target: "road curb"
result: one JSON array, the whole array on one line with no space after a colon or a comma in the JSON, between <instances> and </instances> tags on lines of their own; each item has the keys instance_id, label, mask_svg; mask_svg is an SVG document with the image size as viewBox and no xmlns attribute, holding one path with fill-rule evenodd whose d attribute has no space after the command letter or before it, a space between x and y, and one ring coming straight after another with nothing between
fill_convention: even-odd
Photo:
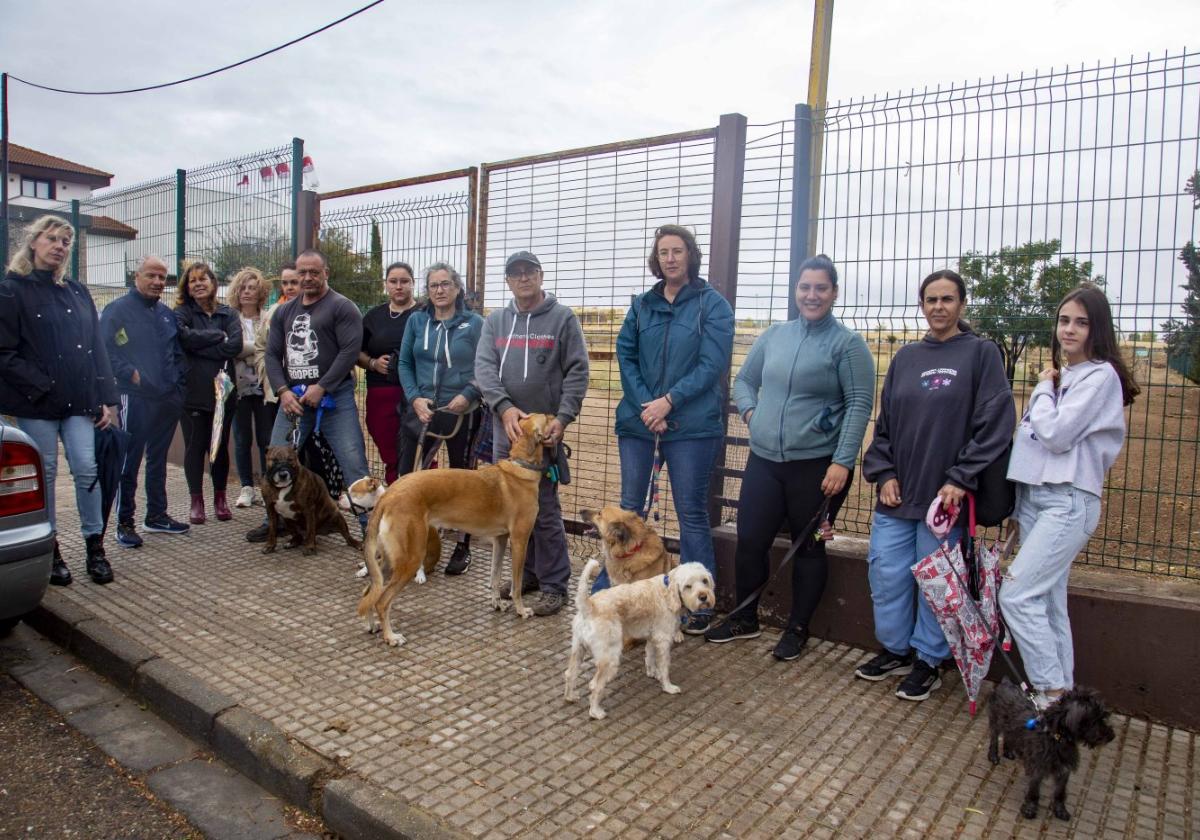
<instances>
[{"instance_id":1,"label":"road curb","mask_svg":"<svg viewBox=\"0 0 1200 840\"><path fill-rule=\"evenodd\" d=\"M238 705L236 701L105 622L58 592L48 591L41 605L25 621L45 637L74 654L90 667L140 697L155 713L186 735L208 746L220 759L273 794L295 806L317 814L344 840L383 838L434 840L458 840L466 836L441 823L434 817L360 777L348 773L333 760L291 739L270 721Z\"/></svg>"}]
</instances>

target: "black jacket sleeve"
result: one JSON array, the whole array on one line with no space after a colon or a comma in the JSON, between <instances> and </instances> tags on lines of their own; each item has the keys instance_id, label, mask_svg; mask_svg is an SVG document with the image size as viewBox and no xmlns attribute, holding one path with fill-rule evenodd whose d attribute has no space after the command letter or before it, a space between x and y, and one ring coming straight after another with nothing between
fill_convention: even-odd
<instances>
[{"instance_id":1,"label":"black jacket sleeve","mask_svg":"<svg viewBox=\"0 0 1200 840\"><path fill-rule=\"evenodd\" d=\"M977 358L978 376L970 425L970 437L959 453L955 463L946 473L946 479L957 486L974 491L977 487L976 478L985 468L1000 457L1012 440L1016 425L1016 417L1011 388L1007 379L999 348L990 340L980 339Z\"/></svg>"}]
</instances>

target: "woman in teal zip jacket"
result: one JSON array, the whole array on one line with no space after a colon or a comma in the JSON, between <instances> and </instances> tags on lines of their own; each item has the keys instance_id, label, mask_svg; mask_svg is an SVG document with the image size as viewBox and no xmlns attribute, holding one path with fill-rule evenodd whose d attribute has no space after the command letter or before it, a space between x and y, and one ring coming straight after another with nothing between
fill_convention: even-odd
<instances>
[{"instance_id":1,"label":"woman in teal zip jacket","mask_svg":"<svg viewBox=\"0 0 1200 840\"><path fill-rule=\"evenodd\" d=\"M458 272L445 262L437 262L425 269L427 304L413 312L406 325L396 361L399 379L409 406L400 427L398 473L402 476L414 471L416 455L423 431L444 436L451 468L466 468L481 397L474 375L474 359L483 324L482 316L465 308L463 283ZM462 533L445 572L452 575L464 573L470 564L469 535Z\"/></svg>"},{"instance_id":2,"label":"woman in teal zip jacket","mask_svg":"<svg viewBox=\"0 0 1200 840\"><path fill-rule=\"evenodd\" d=\"M873 407L875 387L873 359L863 338L834 318L832 310L838 291L836 267L823 254L802 262L794 293L800 317L772 326L757 338L736 378L733 391L738 410L749 427L750 450L739 496L735 566L737 603L749 603L706 634L706 640L719 643L760 636L756 598L751 597L768 578L770 548L785 521L793 541L807 536L805 530L829 498L828 519L833 518L848 492L857 456ZM823 594L828 574L824 541L818 540L793 558L791 609L787 627L774 651L775 658L786 661L799 657L807 640L809 622Z\"/></svg>"},{"instance_id":3,"label":"woman in teal zip jacket","mask_svg":"<svg viewBox=\"0 0 1200 840\"><path fill-rule=\"evenodd\" d=\"M651 273L661 281L634 299L616 340L623 394L615 416L621 466L621 508L643 513L658 439L659 454L667 468L680 531L681 562L700 562L715 575L715 561L707 510L708 490L713 465L723 443L725 394L724 381L730 365L734 328L733 310L723 296L699 276L702 254L691 231L676 224L658 228L648 262ZM696 636L706 630L712 616L698 613L690 618L684 630ZM607 575L601 574L596 588L608 586Z\"/></svg>"}]
</instances>

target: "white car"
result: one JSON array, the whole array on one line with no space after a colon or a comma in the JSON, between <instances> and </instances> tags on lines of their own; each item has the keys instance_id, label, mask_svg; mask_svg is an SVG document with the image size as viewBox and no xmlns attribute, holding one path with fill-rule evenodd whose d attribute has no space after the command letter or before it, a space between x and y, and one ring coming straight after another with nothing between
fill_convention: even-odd
<instances>
[{"instance_id":1,"label":"white car","mask_svg":"<svg viewBox=\"0 0 1200 840\"><path fill-rule=\"evenodd\" d=\"M48 585L56 534L50 524L45 495L45 483L41 456L35 444L24 432L0 418L0 635L6 635L28 613L40 603Z\"/></svg>"}]
</instances>

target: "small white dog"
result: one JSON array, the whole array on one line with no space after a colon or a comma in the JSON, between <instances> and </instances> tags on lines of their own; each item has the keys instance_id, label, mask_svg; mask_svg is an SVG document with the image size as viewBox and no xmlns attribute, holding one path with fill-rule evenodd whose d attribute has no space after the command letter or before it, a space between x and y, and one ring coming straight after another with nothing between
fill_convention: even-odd
<instances>
[{"instance_id":1,"label":"small white dog","mask_svg":"<svg viewBox=\"0 0 1200 840\"><path fill-rule=\"evenodd\" d=\"M599 704L606 686L616 675L625 640L646 640L646 675L659 680L663 691L670 694L680 693L680 688L669 681L671 647L678 633L680 616L686 612L712 608L715 604L714 582L711 575L701 563L687 563L678 566L665 575L614 586L589 596L592 583L602 564L594 558L587 563L580 576L576 597L577 611L574 618L571 648L565 675L565 701L572 702L579 697L576 689L582 648L586 646L595 662L595 673L590 683L590 717L601 720L607 715Z\"/></svg>"},{"instance_id":2,"label":"small white dog","mask_svg":"<svg viewBox=\"0 0 1200 840\"><path fill-rule=\"evenodd\" d=\"M341 496L338 501L339 508L357 514L362 511L371 512L387 489L385 482L372 477L364 477L353 482ZM367 576L367 567L364 562L356 573L356 577L363 578Z\"/></svg>"}]
</instances>

